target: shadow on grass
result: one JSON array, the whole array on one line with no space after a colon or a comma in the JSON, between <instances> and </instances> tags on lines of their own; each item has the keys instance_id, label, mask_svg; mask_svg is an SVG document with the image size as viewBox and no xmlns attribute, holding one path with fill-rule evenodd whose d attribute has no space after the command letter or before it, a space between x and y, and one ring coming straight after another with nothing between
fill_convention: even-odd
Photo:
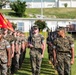
<instances>
[{"instance_id":1,"label":"shadow on grass","mask_svg":"<svg viewBox=\"0 0 76 75\"><path fill-rule=\"evenodd\" d=\"M17 17L16 13L14 12L9 12L8 15L12 16L16 16Z\"/></svg>"},{"instance_id":2,"label":"shadow on grass","mask_svg":"<svg viewBox=\"0 0 76 75\"><path fill-rule=\"evenodd\" d=\"M44 58L42 62L41 68L41 72L40 75L56 75L55 72L54 68L52 67L53 66L48 63L48 59ZM29 58L25 58L25 59L22 65L22 68L19 70L18 71L15 75L31 75L31 71L30 60Z\"/></svg>"},{"instance_id":3,"label":"shadow on grass","mask_svg":"<svg viewBox=\"0 0 76 75\"><path fill-rule=\"evenodd\" d=\"M52 65L53 64L49 64L48 59L46 59L44 58L42 62L41 73L41 75L57 75L55 74L55 70Z\"/></svg>"},{"instance_id":4,"label":"shadow on grass","mask_svg":"<svg viewBox=\"0 0 76 75\"><path fill-rule=\"evenodd\" d=\"M22 17L22 16L18 15L14 12L9 12L8 15L10 15L12 17ZM23 15L23 18L24 17L28 16L27 15Z\"/></svg>"}]
</instances>

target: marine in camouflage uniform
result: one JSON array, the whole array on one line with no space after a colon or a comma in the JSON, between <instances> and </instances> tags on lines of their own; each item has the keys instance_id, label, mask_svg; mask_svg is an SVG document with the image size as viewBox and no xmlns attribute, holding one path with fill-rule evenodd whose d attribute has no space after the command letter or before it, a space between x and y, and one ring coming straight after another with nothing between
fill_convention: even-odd
<instances>
[{"instance_id":1,"label":"marine in camouflage uniform","mask_svg":"<svg viewBox=\"0 0 76 75\"><path fill-rule=\"evenodd\" d=\"M17 32L15 45L16 49L15 51L16 55L15 54L16 58L16 65L15 66L18 71L19 67L19 62L21 49L21 42L20 31L15 31Z\"/></svg>"},{"instance_id":2,"label":"marine in camouflage uniform","mask_svg":"<svg viewBox=\"0 0 76 75\"><path fill-rule=\"evenodd\" d=\"M14 39L12 35L13 32L7 29L4 29L4 34L3 38L9 42L11 49L11 65L12 63L12 59L14 56ZM8 68L8 74L12 73L11 72L11 68Z\"/></svg>"},{"instance_id":3,"label":"marine in camouflage uniform","mask_svg":"<svg viewBox=\"0 0 76 75\"><path fill-rule=\"evenodd\" d=\"M39 75L40 73L40 71L42 59L44 52L45 47L44 38L40 33L39 35L39 30L37 26L33 26L32 30L33 34L30 36L28 40L30 49L30 58L32 70L32 75Z\"/></svg>"},{"instance_id":4,"label":"marine in camouflage uniform","mask_svg":"<svg viewBox=\"0 0 76 75\"><path fill-rule=\"evenodd\" d=\"M51 37L50 33L53 33L49 31L51 30L48 31L48 36L46 40L47 42L47 46L48 58L50 61L50 52L51 46L49 46L50 42L50 35Z\"/></svg>"},{"instance_id":5,"label":"marine in camouflage uniform","mask_svg":"<svg viewBox=\"0 0 76 75\"><path fill-rule=\"evenodd\" d=\"M7 75L7 70L9 66L10 68L11 62L11 57L10 46L9 42L6 41L8 40L3 39L3 33L0 29L0 75ZM7 66L8 66L8 67L7 68Z\"/></svg>"},{"instance_id":6,"label":"marine in camouflage uniform","mask_svg":"<svg viewBox=\"0 0 76 75\"><path fill-rule=\"evenodd\" d=\"M55 64L59 75L71 75L70 71L71 69L71 64L75 63L74 62L74 41L72 37L66 35L65 33L65 29L63 27L59 27L57 30L58 35L59 35L54 41L54 47L53 45L54 51L53 49L54 55L54 64ZM56 61L57 61L57 62L56 63Z\"/></svg>"},{"instance_id":7,"label":"marine in camouflage uniform","mask_svg":"<svg viewBox=\"0 0 76 75\"><path fill-rule=\"evenodd\" d=\"M9 30L6 32L7 31L3 31L7 33L4 34L4 39L8 41L11 47L11 57L15 56L14 55L14 38L12 34L13 32Z\"/></svg>"},{"instance_id":8,"label":"marine in camouflage uniform","mask_svg":"<svg viewBox=\"0 0 76 75\"><path fill-rule=\"evenodd\" d=\"M48 52L49 64L51 60L52 64L53 62L53 41L57 36L58 35L54 32L50 31L48 32L47 43L47 48Z\"/></svg>"},{"instance_id":9,"label":"marine in camouflage uniform","mask_svg":"<svg viewBox=\"0 0 76 75\"><path fill-rule=\"evenodd\" d=\"M16 30L14 33L13 31L12 37L13 35L14 43L14 56L12 58L12 62L11 69L11 73L12 75L17 71L16 66L17 63L16 58L16 39L17 41L16 36L16 32L17 34Z\"/></svg>"},{"instance_id":10,"label":"marine in camouflage uniform","mask_svg":"<svg viewBox=\"0 0 76 75\"><path fill-rule=\"evenodd\" d=\"M25 57L26 51L26 47L27 41L23 32L20 32L21 42L21 48L20 55L19 64L19 68L21 68L23 61Z\"/></svg>"},{"instance_id":11,"label":"marine in camouflage uniform","mask_svg":"<svg viewBox=\"0 0 76 75\"><path fill-rule=\"evenodd\" d=\"M23 37L22 43L23 55L23 61L25 58L26 54L26 50L28 43L28 42L24 34L22 32L22 39Z\"/></svg>"}]
</instances>

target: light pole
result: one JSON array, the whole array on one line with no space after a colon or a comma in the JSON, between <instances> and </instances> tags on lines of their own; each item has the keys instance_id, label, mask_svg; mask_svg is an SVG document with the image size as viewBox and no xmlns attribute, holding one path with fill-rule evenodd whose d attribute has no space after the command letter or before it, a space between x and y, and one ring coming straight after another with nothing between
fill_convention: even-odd
<instances>
[{"instance_id":1,"label":"light pole","mask_svg":"<svg viewBox=\"0 0 76 75\"><path fill-rule=\"evenodd\" d=\"M33 7L34 5L33 4L34 0L32 0L32 8L35 8Z\"/></svg>"},{"instance_id":2,"label":"light pole","mask_svg":"<svg viewBox=\"0 0 76 75\"><path fill-rule=\"evenodd\" d=\"M43 18L43 0L41 0L41 18Z\"/></svg>"},{"instance_id":3,"label":"light pole","mask_svg":"<svg viewBox=\"0 0 76 75\"><path fill-rule=\"evenodd\" d=\"M72 0L70 0L70 7L72 7Z\"/></svg>"}]
</instances>

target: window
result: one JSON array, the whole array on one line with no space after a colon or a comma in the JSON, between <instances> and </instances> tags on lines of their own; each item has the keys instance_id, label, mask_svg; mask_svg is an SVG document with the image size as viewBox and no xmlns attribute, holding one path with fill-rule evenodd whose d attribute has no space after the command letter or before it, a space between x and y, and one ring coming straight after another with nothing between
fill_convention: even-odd
<instances>
[{"instance_id":1,"label":"window","mask_svg":"<svg viewBox=\"0 0 76 75\"><path fill-rule=\"evenodd\" d=\"M24 22L18 22L17 25L17 30L19 30L23 32L24 30Z\"/></svg>"}]
</instances>

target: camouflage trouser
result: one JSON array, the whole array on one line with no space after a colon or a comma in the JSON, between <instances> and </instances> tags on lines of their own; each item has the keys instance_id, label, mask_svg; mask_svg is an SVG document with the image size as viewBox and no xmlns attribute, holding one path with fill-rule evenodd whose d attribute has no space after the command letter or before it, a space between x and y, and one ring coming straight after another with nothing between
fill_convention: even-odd
<instances>
[{"instance_id":1,"label":"camouflage trouser","mask_svg":"<svg viewBox=\"0 0 76 75\"><path fill-rule=\"evenodd\" d=\"M26 54L26 48L23 53L23 61L24 61Z\"/></svg>"},{"instance_id":2,"label":"camouflage trouser","mask_svg":"<svg viewBox=\"0 0 76 75\"><path fill-rule=\"evenodd\" d=\"M21 49L19 61L19 68L21 68L23 60L23 50Z\"/></svg>"},{"instance_id":3,"label":"camouflage trouser","mask_svg":"<svg viewBox=\"0 0 76 75\"><path fill-rule=\"evenodd\" d=\"M48 46L47 50L48 48L48 58L52 63L53 61L53 48Z\"/></svg>"},{"instance_id":4,"label":"camouflage trouser","mask_svg":"<svg viewBox=\"0 0 76 75\"><path fill-rule=\"evenodd\" d=\"M16 58L16 53L14 51L14 57L12 59L11 69L11 73L14 74L16 70L16 67L15 67L17 63L16 59L17 57Z\"/></svg>"},{"instance_id":5,"label":"camouflage trouser","mask_svg":"<svg viewBox=\"0 0 76 75\"><path fill-rule=\"evenodd\" d=\"M7 63L2 63L0 60L0 75L7 75Z\"/></svg>"},{"instance_id":6,"label":"camouflage trouser","mask_svg":"<svg viewBox=\"0 0 76 75\"><path fill-rule=\"evenodd\" d=\"M70 57L68 53L57 53L57 62L58 62L57 66L57 70L59 75L70 75L71 73L70 74L71 68L70 61Z\"/></svg>"},{"instance_id":7,"label":"camouflage trouser","mask_svg":"<svg viewBox=\"0 0 76 75\"><path fill-rule=\"evenodd\" d=\"M20 54L16 54L16 63L15 68L18 69L19 69L19 62Z\"/></svg>"},{"instance_id":8,"label":"camouflage trouser","mask_svg":"<svg viewBox=\"0 0 76 75\"><path fill-rule=\"evenodd\" d=\"M49 53L49 59L53 64L53 51L52 51L50 52Z\"/></svg>"},{"instance_id":9,"label":"camouflage trouser","mask_svg":"<svg viewBox=\"0 0 76 75\"><path fill-rule=\"evenodd\" d=\"M32 74L35 75L39 75L40 73L41 64L42 60L41 54L42 52L41 51L43 50L39 49L33 49L32 51L31 49L30 56L31 64L32 70Z\"/></svg>"}]
</instances>

